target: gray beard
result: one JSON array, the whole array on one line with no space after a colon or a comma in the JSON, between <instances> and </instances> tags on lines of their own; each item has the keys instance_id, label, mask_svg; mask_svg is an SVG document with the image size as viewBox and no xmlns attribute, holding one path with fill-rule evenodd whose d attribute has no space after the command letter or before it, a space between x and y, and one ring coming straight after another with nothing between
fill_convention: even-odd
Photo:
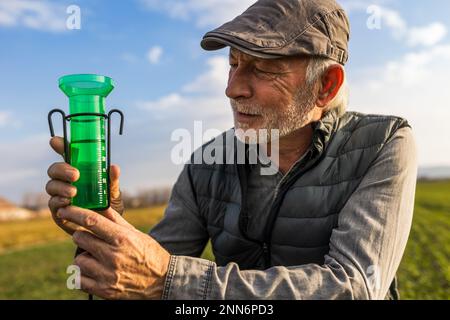
<instances>
[{"instance_id":1,"label":"gray beard","mask_svg":"<svg viewBox=\"0 0 450 320\"><path fill-rule=\"evenodd\" d=\"M265 123L261 128L254 130L244 123L238 123L235 119L235 135L241 142L250 144L263 143L267 143L271 141L288 135L295 131L304 127L308 120L310 112L314 107L317 95L314 91L314 85L305 84L298 92L295 97L293 102L282 112L275 109L262 108L262 106L243 103L233 99L229 99L233 110L245 113L261 115L264 119ZM265 129L265 131L257 132L261 129Z\"/></svg>"}]
</instances>

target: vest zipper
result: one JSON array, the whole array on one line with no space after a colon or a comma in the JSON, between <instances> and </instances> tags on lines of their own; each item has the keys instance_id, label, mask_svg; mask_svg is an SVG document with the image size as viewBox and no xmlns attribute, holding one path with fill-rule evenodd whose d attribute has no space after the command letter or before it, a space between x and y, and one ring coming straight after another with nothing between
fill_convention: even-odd
<instances>
[{"instance_id":1,"label":"vest zipper","mask_svg":"<svg viewBox=\"0 0 450 320\"><path fill-rule=\"evenodd\" d=\"M267 269L268 267L268 263L270 263L270 253L268 244L265 242L263 242L262 247L264 259L265 265Z\"/></svg>"},{"instance_id":2,"label":"vest zipper","mask_svg":"<svg viewBox=\"0 0 450 320\"><path fill-rule=\"evenodd\" d=\"M265 264L265 267L268 268L271 266L271 251L270 253L271 239L272 231L281 205L282 199L292 184L297 179L306 171L313 166L317 159L311 159L310 155L304 157L292 166L289 171L285 174L277 185L274 195L270 211L267 222L263 243L263 248ZM303 163L307 163L309 161L311 162L303 168L299 168L296 173L294 169L295 169ZM308 152L312 152L311 146ZM282 187L281 197L279 197ZM288 182L283 185L283 184L286 180Z\"/></svg>"},{"instance_id":3,"label":"vest zipper","mask_svg":"<svg viewBox=\"0 0 450 320\"><path fill-rule=\"evenodd\" d=\"M272 240L268 237L264 235L262 246L263 253L265 266L266 269L270 267L271 263L270 240ZM268 217L268 224L270 219L270 218L273 214L273 212L275 208L275 204L277 201L278 196L283 182L290 172L292 170L289 170L282 178L276 186L272 202L270 211ZM271 224L270 229L274 228ZM265 230L269 229L267 228L267 226Z\"/></svg>"}]
</instances>

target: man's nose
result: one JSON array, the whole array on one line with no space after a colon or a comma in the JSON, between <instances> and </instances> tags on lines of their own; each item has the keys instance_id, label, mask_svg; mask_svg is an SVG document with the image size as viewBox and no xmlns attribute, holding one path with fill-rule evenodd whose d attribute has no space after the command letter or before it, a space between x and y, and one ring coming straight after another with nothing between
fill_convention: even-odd
<instances>
[{"instance_id":1,"label":"man's nose","mask_svg":"<svg viewBox=\"0 0 450 320\"><path fill-rule=\"evenodd\" d=\"M248 71L243 68L238 67L230 70L229 74L228 85L225 92L228 98L233 99L246 98L250 98L252 95L252 88L250 82Z\"/></svg>"}]
</instances>

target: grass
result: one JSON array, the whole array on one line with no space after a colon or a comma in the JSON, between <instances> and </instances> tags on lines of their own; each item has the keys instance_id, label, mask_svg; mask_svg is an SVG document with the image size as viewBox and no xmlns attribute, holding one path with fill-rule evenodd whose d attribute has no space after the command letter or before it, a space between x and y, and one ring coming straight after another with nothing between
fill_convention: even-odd
<instances>
[{"instance_id":1,"label":"grass","mask_svg":"<svg viewBox=\"0 0 450 320\"><path fill-rule=\"evenodd\" d=\"M4 223L0 223L0 254L11 249L16 249L38 244L70 239L65 232L60 229L55 227L53 220L48 218L41 218L36 220L24 221L16 221ZM143 231L147 229L161 219L164 210L164 206L147 209L142 209L132 210L126 213L126 219L136 227Z\"/></svg>"},{"instance_id":2,"label":"grass","mask_svg":"<svg viewBox=\"0 0 450 320\"><path fill-rule=\"evenodd\" d=\"M76 248L71 239L67 234L59 230L50 218L43 218L29 221L19 221L0 223L0 299L87 299L87 295L79 290L67 290L66 283L69 274L66 273L67 267L72 263L74 253ZM126 211L126 220L143 232L146 232L161 219L165 206L151 208ZM209 243L202 257L206 259L213 259Z\"/></svg>"},{"instance_id":3,"label":"grass","mask_svg":"<svg viewBox=\"0 0 450 320\"><path fill-rule=\"evenodd\" d=\"M68 275L66 271L67 266L71 264L75 248L71 241L65 241L47 244L16 251L9 252L0 256L0 299L86 299L86 295L78 290L68 290L66 287L66 282Z\"/></svg>"},{"instance_id":4,"label":"grass","mask_svg":"<svg viewBox=\"0 0 450 320\"><path fill-rule=\"evenodd\" d=\"M446 181L440 182L422 182L418 184L416 198L414 220L407 248L399 270L399 282L402 298L411 299L450 299L450 182Z\"/></svg>"},{"instance_id":5,"label":"grass","mask_svg":"<svg viewBox=\"0 0 450 320\"><path fill-rule=\"evenodd\" d=\"M87 299L86 294L76 290L67 290L66 285L67 276L66 271L67 266L71 264L75 247L69 237L57 228L49 218L30 221L0 223L0 299ZM399 277L400 292L403 299L450 299L450 181L448 182L422 182L418 184L413 226L406 251L398 273ZM164 206L147 209L131 210L126 213L127 220L145 233L162 217ZM214 260L209 243L202 257Z\"/></svg>"}]
</instances>

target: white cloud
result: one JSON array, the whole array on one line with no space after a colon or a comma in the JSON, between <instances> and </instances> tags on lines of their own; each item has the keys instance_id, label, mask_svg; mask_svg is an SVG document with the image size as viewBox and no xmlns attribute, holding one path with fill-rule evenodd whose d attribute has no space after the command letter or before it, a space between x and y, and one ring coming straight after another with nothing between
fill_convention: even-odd
<instances>
[{"instance_id":1,"label":"white cloud","mask_svg":"<svg viewBox=\"0 0 450 320\"><path fill-rule=\"evenodd\" d=\"M19 120L14 119L14 116L12 112L8 111L0 111L0 128L12 127L16 128L20 127L21 124Z\"/></svg>"},{"instance_id":2,"label":"white cloud","mask_svg":"<svg viewBox=\"0 0 450 320\"><path fill-rule=\"evenodd\" d=\"M173 93L154 101L138 102L138 105L140 108L152 111L160 111L169 110L170 112L170 109L183 107L185 104L185 100L177 93Z\"/></svg>"},{"instance_id":3,"label":"white cloud","mask_svg":"<svg viewBox=\"0 0 450 320\"><path fill-rule=\"evenodd\" d=\"M33 29L47 31L58 32L66 30L66 22L67 16L65 7L59 4L51 3L47 1L17 0L2 0L0 3L0 26L11 27L22 26Z\"/></svg>"},{"instance_id":4,"label":"white cloud","mask_svg":"<svg viewBox=\"0 0 450 320\"><path fill-rule=\"evenodd\" d=\"M377 6L385 5L393 1L394 0L339 0L338 2L350 16L353 12L364 11L366 11L368 7L376 5Z\"/></svg>"},{"instance_id":5,"label":"white cloud","mask_svg":"<svg viewBox=\"0 0 450 320\"><path fill-rule=\"evenodd\" d=\"M428 86L429 82L433 83L436 75L436 69L447 69L448 62L450 62L450 45L439 45L428 49L409 53L403 56L401 59L388 62L382 68L368 69L368 71L377 73L381 76L374 80L369 82L372 88L378 88L387 85L393 85L407 89L417 85Z\"/></svg>"},{"instance_id":6,"label":"white cloud","mask_svg":"<svg viewBox=\"0 0 450 320\"><path fill-rule=\"evenodd\" d=\"M442 89L448 81L448 75L450 71L450 44L436 46L431 48L409 53L398 59L374 68L368 68L355 74L350 74L351 109L369 113L390 114L405 117L411 124L415 133L419 150L419 160L421 166L450 165L450 142L448 130L448 122L450 118L450 90Z\"/></svg>"},{"instance_id":7,"label":"white cloud","mask_svg":"<svg viewBox=\"0 0 450 320\"><path fill-rule=\"evenodd\" d=\"M380 28L384 28L384 25L391 30L392 34L397 40L404 41L407 45L412 47L419 46L432 46L442 41L447 34L447 28L442 22L434 22L428 25L419 27L413 27L409 26L400 13L385 6L373 5L367 7L371 9L366 12L372 15L376 15L380 22ZM361 9L362 7L353 7Z\"/></svg>"},{"instance_id":8,"label":"white cloud","mask_svg":"<svg viewBox=\"0 0 450 320\"><path fill-rule=\"evenodd\" d=\"M8 142L0 142L0 166L2 170L0 177L0 195L15 201L20 201L20 197L26 192L42 192L48 179L47 172L48 165L52 162L58 161L62 161L61 157L57 156L49 145L49 133L42 133L20 139L12 140L10 138Z\"/></svg>"},{"instance_id":9,"label":"white cloud","mask_svg":"<svg viewBox=\"0 0 450 320\"><path fill-rule=\"evenodd\" d=\"M408 32L407 29L407 24L406 22L398 12L394 10L392 10L386 7L379 7L380 11L380 17L382 21L383 24L388 25L386 26L393 30L393 35L396 37L400 38L404 36L404 34Z\"/></svg>"},{"instance_id":10,"label":"white cloud","mask_svg":"<svg viewBox=\"0 0 450 320\"><path fill-rule=\"evenodd\" d=\"M174 121L178 121L178 125L172 122L173 127L190 127L194 120L205 120L210 126L221 130L225 130L233 126L231 110L228 99L225 95L225 91L228 75L228 58L223 56L215 56L206 61L208 68L205 73L199 75L191 82L186 84L178 91L162 97L153 101L141 101L137 103L137 106L145 110L152 112L152 116L161 119L170 119Z\"/></svg>"},{"instance_id":11,"label":"white cloud","mask_svg":"<svg viewBox=\"0 0 450 320\"><path fill-rule=\"evenodd\" d=\"M148 9L166 12L173 18L185 20L192 20L196 21L196 25L200 27L211 26L216 26L224 23L232 19L244 11L256 1L254 0L140 0Z\"/></svg>"},{"instance_id":12,"label":"white cloud","mask_svg":"<svg viewBox=\"0 0 450 320\"><path fill-rule=\"evenodd\" d=\"M11 117L11 116L10 112L2 111L0 111L0 128L3 127L7 125Z\"/></svg>"},{"instance_id":13,"label":"white cloud","mask_svg":"<svg viewBox=\"0 0 450 320\"><path fill-rule=\"evenodd\" d=\"M447 30L446 26L441 23L437 22L424 27L418 28L412 28L409 30L407 42L410 46L424 45L425 46L432 46L440 42L447 34Z\"/></svg>"},{"instance_id":14,"label":"white cloud","mask_svg":"<svg viewBox=\"0 0 450 320\"><path fill-rule=\"evenodd\" d=\"M221 56L216 56L207 60L207 64L209 68L207 72L199 76L190 83L184 86L183 89L184 92L205 93L211 94L222 95L224 94L224 84L226 83L229 70L229 65L228 58Z\"/></svg>"},{"instance_id":15,"label":"white cloud","mask_svg":"<svg viewBox=\"0 0 450 320\"><path fill-rule=\"evenodd\" d=\"M147 56L147 57L151 64L157 64L159 63L163 53L163 49L159 46L153 46L153 47L149 49Z\"/></svg>"}]
</instances>

